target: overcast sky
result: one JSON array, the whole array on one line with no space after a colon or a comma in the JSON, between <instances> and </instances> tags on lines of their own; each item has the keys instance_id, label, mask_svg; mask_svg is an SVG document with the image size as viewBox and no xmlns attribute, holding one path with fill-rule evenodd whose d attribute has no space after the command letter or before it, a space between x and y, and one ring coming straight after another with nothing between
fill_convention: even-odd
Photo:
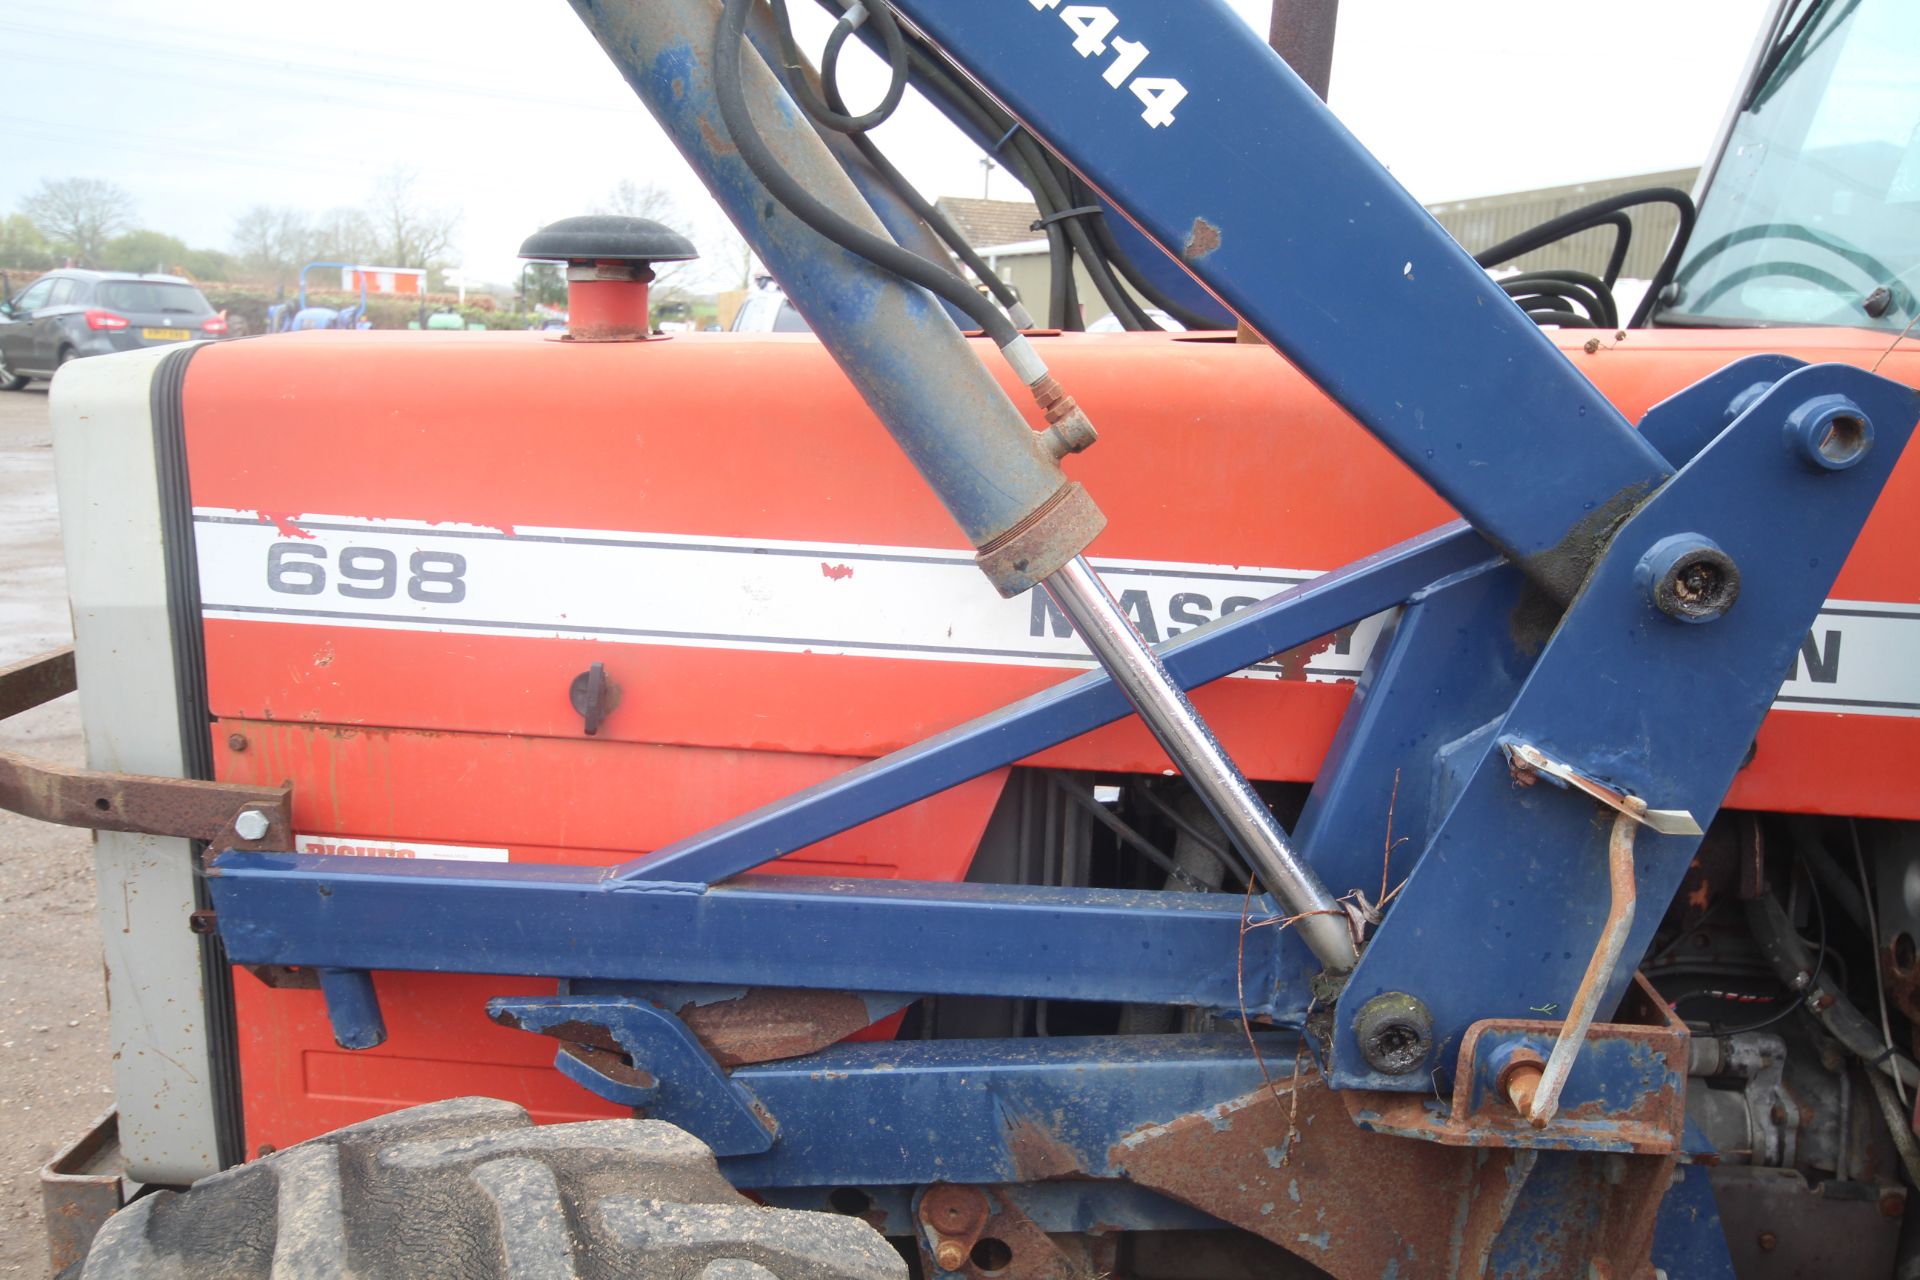
<instances>
[{"instance_id":1,"label":"overcast sky","mask_svg":"<svg viewBox=\"0 0 1920 1280\"><path fill-rule=\"evenodd\" d=\"M510 280L520 239L546 221L593 208L621 178L674 190L696 239L710 239L716 215L695 180L566 5L506 0L332 0L324 6L211 0L7 0L0 7L0 59L8 89L0 101L0 212L9 212L43 179L85 175L117 181L136 196L140 223L206 247L228 248L235 214L260 202L319 211L360 202L373 179L399 165L417 168L428 201L461 211L457 253L471 277ZM1608 0L1604 5L1522 0L1343 0L1331 103L1344 122L1425 203L1698 164L1714 134L1766 5L1765 0ZM875 135L925 195L981 195L980 154L927 105L912 100ZM793 0L805 46L816 51L829 24L807 0ZM1229 0L1263 33L1273 0ZM993 174L993 196L1024 196L1004 173Z\"/></svg>"}]
</instances>

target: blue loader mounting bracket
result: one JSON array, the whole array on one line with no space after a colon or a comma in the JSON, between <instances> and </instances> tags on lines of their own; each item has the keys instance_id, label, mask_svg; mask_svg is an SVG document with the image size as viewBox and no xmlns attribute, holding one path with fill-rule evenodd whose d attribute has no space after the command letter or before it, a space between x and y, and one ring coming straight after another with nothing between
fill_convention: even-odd
<instances>
[{"instance_id":1,"label":"blue loader mounting bracket","mask_svg":"<svg viewBox=\"0 0 1920 1280\"><path fill-rule=\"evenodd\" d=\"M778 1133L778 1125L749 1089L732 1080L680 1019L644 999L612 996L556 997L500 997L489 1002L488 1014L496 1023L562 1039L555 1066L568 1078L607 1099L679 1125L702 1137L719 1157L768 1151Z\"/></svg>"}]
</instances>

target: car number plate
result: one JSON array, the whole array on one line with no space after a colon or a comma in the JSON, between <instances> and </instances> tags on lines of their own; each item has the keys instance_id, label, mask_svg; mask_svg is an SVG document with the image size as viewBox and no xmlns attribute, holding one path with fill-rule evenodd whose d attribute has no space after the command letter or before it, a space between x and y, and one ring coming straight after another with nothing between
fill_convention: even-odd
<instances>
[{"instance_id":1,"label":"car number plate","mask_svg":"<svg viewBox=\"0 0 1920 1280\"><path fill-rule=\"evenodd\" d=\"M141 333L142 338L148 340L160 340L181 341L188 340L192 335L190 330L173 328L142 328Z\"/></svg>"}]
</instances>

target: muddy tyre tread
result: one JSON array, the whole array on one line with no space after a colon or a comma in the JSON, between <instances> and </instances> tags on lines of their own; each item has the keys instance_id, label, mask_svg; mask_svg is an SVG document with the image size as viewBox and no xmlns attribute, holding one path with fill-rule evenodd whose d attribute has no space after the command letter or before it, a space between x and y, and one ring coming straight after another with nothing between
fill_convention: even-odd
<instances>
[{"instance_id":1,"label":"muddy tyre tread","mask_svg":"<svg viewBox=\"0 0 1920 1280\"><path fill-rule=\"evenodd\" d=\"M879 1233L858 1218L760 1207L732 1190L705 1145L671 1124L649 1120L610 1120L534 1127L523 1107L490 1099L466 1098L419 1106L351 1126L202 1180L184 1191L148 1195L111 1218L89 1252L83 1280L348 1280L431 1277L489 1280L906 1280L906 1264Z\"/></svg>"}]
</instances>

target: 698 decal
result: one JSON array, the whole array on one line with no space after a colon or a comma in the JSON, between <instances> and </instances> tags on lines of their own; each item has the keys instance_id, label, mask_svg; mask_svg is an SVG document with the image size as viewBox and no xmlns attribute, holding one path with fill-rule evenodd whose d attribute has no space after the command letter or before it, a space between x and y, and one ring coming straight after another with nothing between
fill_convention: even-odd
<instances>
[{"instance_id":1,"label":"698 decal","mask_svg":"<svg viewBox=\"0 0 1920 1280\"><path fill-rule=\"evenodd\" d=\"M1175 78L1134 75L1151 53L1144 43L1113 35L1120 21L1106 6L1079 4L1061 5L1061 0L1028 0L1036 11L1059 11L1059 17L1075 35L1073 48L1083 59L1106 54L1111 46L1114 57L1101 76L1111 88L1127 87L1145 105L1141 117L1153 128L1169 126L1175 122L1174 109L1188 96L1188 90Z\"/></svg>"},{"instance_id":2,"label":"698 decal","mask_svg":"<svg viewBox=\"0 0 1920 1280\"><path fill-rule=\"evenodd\" d=\"M398 595L403 579L397 553L384 547L356 546L343 547L332 561L330 577L328 548L308 542L276 542L268 548L265 579L270 590L285 595L313 596L327 593L330 581L335 595L351 599L386 600ZM427 604L454 604L466 599L466 557L452 552L419 550L409 555L404 581L407 597Z\"/></svg>"}]
</instances>

